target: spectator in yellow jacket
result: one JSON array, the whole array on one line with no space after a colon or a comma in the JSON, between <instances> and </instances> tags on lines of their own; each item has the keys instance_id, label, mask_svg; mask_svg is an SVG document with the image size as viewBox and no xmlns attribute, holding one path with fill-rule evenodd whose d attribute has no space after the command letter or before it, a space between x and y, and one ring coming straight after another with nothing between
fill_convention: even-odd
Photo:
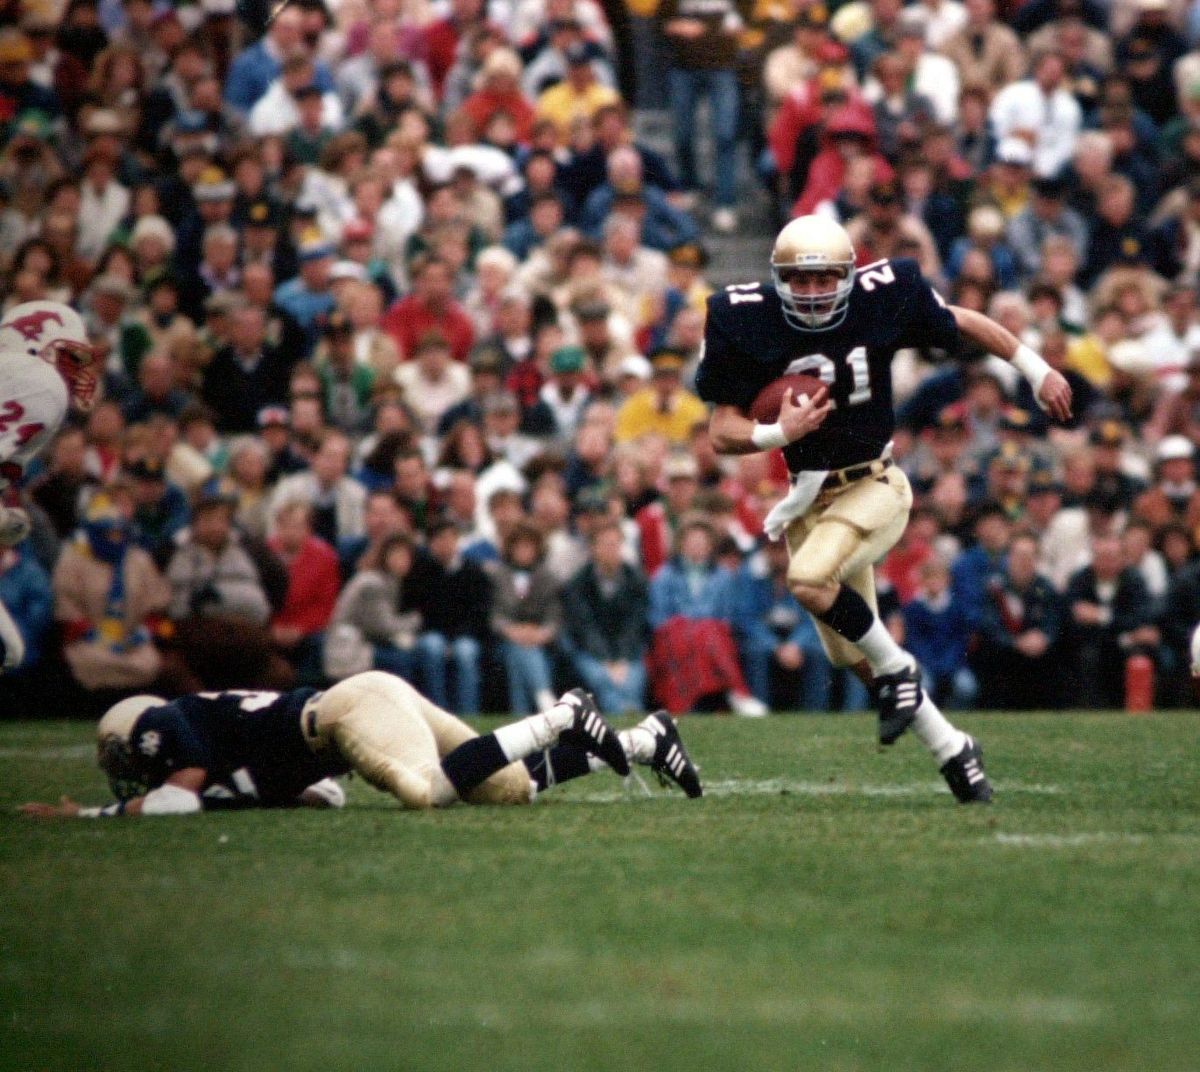
<instances>
[{"instance_id":1,"label":"spectator in yellow jacket","mask_svg":"<svg viewBox=\"0 0 1200 1072\"><path fill-rule=\"evenodd\" d=\"M681 379L686 356L672 349L663 348L654 352L650 358L652 373L650 385L634 393L622 404L616 416L615 435L616 442L629 442L649 433L659 433L675 445L687 444L692 426L707 419L707 408L701 400L682 386Z\"/></svg>"}]
</instances>

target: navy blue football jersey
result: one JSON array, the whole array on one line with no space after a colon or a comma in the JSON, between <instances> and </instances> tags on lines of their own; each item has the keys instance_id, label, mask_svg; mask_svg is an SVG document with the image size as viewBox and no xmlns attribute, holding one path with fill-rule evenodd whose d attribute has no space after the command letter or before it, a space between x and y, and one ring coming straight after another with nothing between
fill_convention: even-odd
<instances>
[{"instance_id":1,"label":"navy blue football jersey","mask_svg":"<svg viewBox=\"0 0 1200 1072\"><path fill-rule=\"evenodd\" d=\"M162 785L173 772L194 766L207 771L204 800L222 804L238 798L264 806L290 806L305 788L323 778L347 773L351 768L333 748L318 756L306 746L299 723L303 706L317 690L304 688L284 693L236 690L189 695L145 712L135 723L130 736L131 752L150 789ZM220 786L224 792L207 793Z\"/></svg>"},{"instance_id":2,"label":"navy blue football jersey","mask_svg":"<svg viewBox=\"0 0 1200 1072\"><path fill-rule=\"evenodd\" d=\"M697 394L708 403L732 405L747 411L762 388L785 374L808 373L827 383L835 407L819 429L784 448L790 471L839 469L878 458L892 436L895 424L890 365L898 349L925 347L954 349L959 333L953 315L910 259L882 260L858 269L844 320L837 327L813 331L797 331L787 321L771 281L728 286L708 299L704 355L697 372Z\"/></svg>"}]
</instances>

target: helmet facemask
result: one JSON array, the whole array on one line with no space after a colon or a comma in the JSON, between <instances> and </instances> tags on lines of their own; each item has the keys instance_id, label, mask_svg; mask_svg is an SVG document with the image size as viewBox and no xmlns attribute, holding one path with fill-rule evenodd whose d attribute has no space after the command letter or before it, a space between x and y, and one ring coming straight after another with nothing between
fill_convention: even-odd
<instances>
[{"instance_id":1,"label":"helmet facemask","mask_svg":"<svg viewBox=\"0 0 1200 1072\"><path fill-rule=\"evenodd\" d=\"M105 773L114 794L119 800L125 801L144 794L149 790L144 774L138 770L131 747L128 742L115 735L111 735L102 739L98 745L98 764Z\"/></svg>"},{"instance_id":2,"label":"helmet facemask","mask_svg":"<svg viewBox=\"0 0 1200 1072\"><path fill-rule=\"evenodd\" d=\"M55 368L67 387L72 405L81 412L88 412L94 405L99 390L100 363L98 350L89 343L86 326L78 312L61 302L49 301L31 301L14 306L0 318L0 350L19 352L38 359Z\"/></svg>"},{"instance_id":3,"label":"helmet facemask","mask_svg":"<svg viewBox=\"0 0 1200 1072\"><path fill-rule=\"evenodd\" d=\"M57 339L48 344L41 353L42 358L55 367L67 385L72 405L82 413L90 412L96 401L99 385L96 349L90 345L65 339Z\"/></svg>"},{"instance_id":4,"label":"helmet facemask","mask_svg":"<svg viewBox=\"0 0 1200 1072\"><path fill-rule=\"evenodd\" d=\"M794 262L786 264L772 263L772 279L781 303L783 314L790 326L801 331L826 330L840 325L847 315L850 296L855 280L855 267L853 262L834 262L823 256L813 256L810 263L803 263L809 259L802 255ZM831 271L843 273L834 290L810 294L796 294L787 281L797 272L826 272Z\"/></svg>"}]
</instances>

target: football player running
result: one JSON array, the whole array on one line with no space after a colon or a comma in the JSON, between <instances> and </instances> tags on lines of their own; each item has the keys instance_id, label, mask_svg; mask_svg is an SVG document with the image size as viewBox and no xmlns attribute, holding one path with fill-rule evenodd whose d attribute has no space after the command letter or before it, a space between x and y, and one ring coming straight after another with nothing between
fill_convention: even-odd
<instances>
[{"instance_id":1,"label":"football player running","mask_svg":"<svg viewBox=\"0 0 1200 1072\"><path fill-rule=\"evenodd\" d=\"M345 796L332 778L353 771L412 810L446 806L461 800L478 804L526 804L551 786L604 768L628 775L631 761L646 765L663 780L675 782L690 798L702 795L701 783L671 717L660 711L619 735L601 716L590 694L578 689L567 693L550 709L483 735L426 699L404 680L378 670L345 679L324 692L303 688L284 693L233 690L187 696L170 702L150 695L129 697L113 706L97 724L98 760L118 800L103 807L83 807L66 796L56 805L33 802L20 808L24 814L42 818L195 813L205 808L317 806L341 807Z\"/></svg>"},{"instance_id":2,"label":"football player running","mask_svg":"<svg viewBox=\"0 0 1200 1072\"><path fill-rule=\"evenodd\" d=\"M709 298L704 353L696 378L699 397L714 405L709 427L714 446L719 453L738 454L782 448L791 474L792 490L767 516L768 536L785 536L790 554L788 585L815 619L823 646L833 665L852 668L875 692L879 705L879 735L882 745L892 745L910 726L931 752L959 802L988 802L993 794L982 765L982 750L972 738L952 726L921 687L916 659L896 643L876 613L873 565L900 539L913 501L909 482L889 456L895 420L890 365L897 350L913 347L957 348L960 335L1014 364L1029 381L1039 404L1059 421L1071 417L1071 390L1063 377L1003 327L982 314L944 303L911 259L882 260L856 268L854 247L844 229L832 220L808 215L788 222L773 243L771 283L733 284ZM759 392L778 377L797 373L815 375L825 385L812 398L784 396L777 422L763 425L746 415Z\"/></svg>"},{"instance_id":3,"label":"football player running","mask_svg":"<svg viewBox=\"0 0 1200 1072\"><path fill-rule=\"evenodd\" d=\"M68 306L58 302L38 301L16 305L0 319L0 548L14 547L28 536L31 522L16 502L25 467L48 443L61 426L70 405L85 413L94 405L99 382L94 348L89 344L82 317ZM20 665L24 656L24 642L8 611L0 603L0 671Z\"/></svg>"}]
</instances>

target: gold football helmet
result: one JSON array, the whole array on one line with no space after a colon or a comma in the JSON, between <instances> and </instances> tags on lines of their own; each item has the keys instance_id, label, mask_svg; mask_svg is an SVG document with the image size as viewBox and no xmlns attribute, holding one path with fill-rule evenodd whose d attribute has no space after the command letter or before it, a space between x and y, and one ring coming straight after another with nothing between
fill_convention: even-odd
<instances>
[{"instance_id":1,"label":"gold football helmet","mask_svg":"<svg viewBox=\"0 0 1200 1072\"><path fill-rule=\"evenodd\" d=\"M126 698L113 705L100 720L97 727L98 764L107 776L114 793L122 801L146 792L146 787L133 754L131 737L134 726L143 713L168 702L162 697L145 694Z\"/></svg>"},{"instance_id":2,"label":"gold football helmet","mask_svg":"<svg viewBox=\"0 0 1200 1072\"><path fill-rule=\"evenodd\" d=\"M855 278L855 251L847 233L837 222L825 217L810 215L792 220L780 231L775 241L771 259L773 284L781 302L785 318L791 326L802 331L824 330L839 325L845 318ZM796 273L815 272L836 272L840 278L835 290L808 294L795 292L790 284Z\"/></svg>"}]
</instances>

